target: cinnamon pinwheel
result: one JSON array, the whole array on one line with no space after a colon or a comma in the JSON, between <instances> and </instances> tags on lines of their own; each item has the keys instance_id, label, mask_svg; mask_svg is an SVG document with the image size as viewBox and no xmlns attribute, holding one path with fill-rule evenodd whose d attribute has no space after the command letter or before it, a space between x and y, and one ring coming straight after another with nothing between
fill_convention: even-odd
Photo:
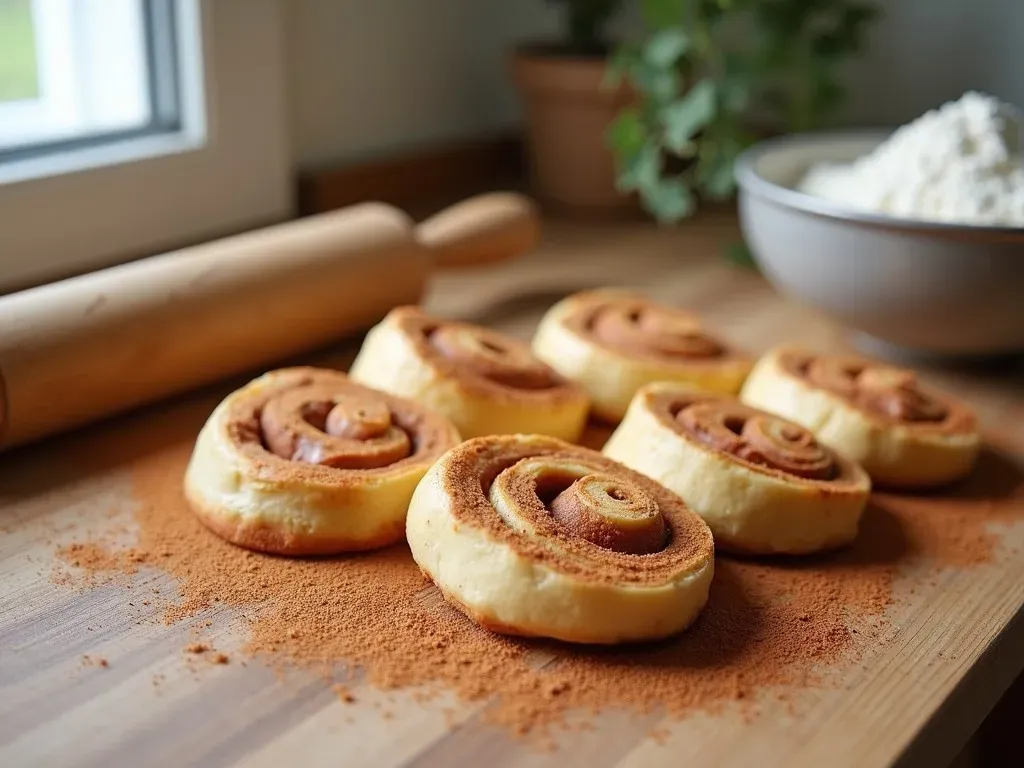
<instances>
[{"instance_id":1,"label":"cinnamon pinwheel","mask_svg":"<svg viewBox=\"0 0 1024 768\"><path fill-rule=\"evenodd\" d=\"M460 439L452 423L416 403L355 384L344 373L312 368L291 368L269 372L229 395L213 412L199 434L185 477L185 495L192 509L206 526L228 541L250 549L288 555L318 555L381 547L402 539L406 512L414 489L429 467Z\"/></svg>"},{"instance_id":2,"label":"cinnamon pinwheel","mask_svg":"<svg viewBox=\"0 0 1024 768\"><path fill-rule=\"evenodd\" d=\"M818 442L807 429L771 414L751 408L730 397L700 394L685 386L669 383L655 383L639 390L624 419L603 449L605 454L673 489L708 523L720 548L731 551L766 554L801 554L834 548L853 540L870 493L870 480L861 466Z\"/></svg>"},{"instance_id":3,"label":"cinnamon pinwheel","mask_svg":"<svg viewBox=\"0 0 1024 768\"><path fill-rule=\"evenodd\" d=\"M733 394L738 392L751 366L750 360L707 332L696 315L653 302L638 294L623 290L604 289L570 296L552 307L541 321L533 342L534 353L563 375L583 385L591 395L593 415L615 423L622 418L632 397L642 385L659 380L685 382L705 391Z\"/></svg>"},{"instance_id":4,"label":"cinnamon pinwheel","mask_svg":"<svg viewBox=\"0 0 1024 768\"><path fill-rule=\"evenodd\" d=\"M820 441L846 454L863 465L876 483L887 486L913 488L936 486L955 480L970 472L979 452L981 440L974 415L964 404L921 383L914 372L854 356L821 355L782 346L766 354L756 365L740 396L748 404L777 413L810 429Z\"/></svg>"},{"instance_id":5,"label":"cinnamon pinwheel","mask_svg":"<svg viewBox=\"0 0 1024 768\"><path fill-rule=\"evenodd\" d=\"M449 451L422 480L411 501L407 523L407 537L414 560L450 601L482 626L497 632L589 643L612 643L666 637L687 628L705 605L713 572L713 542L709 529L675 493L596 452L538 435L507 435L472 439Z\"/></svg>"}]
</instances>

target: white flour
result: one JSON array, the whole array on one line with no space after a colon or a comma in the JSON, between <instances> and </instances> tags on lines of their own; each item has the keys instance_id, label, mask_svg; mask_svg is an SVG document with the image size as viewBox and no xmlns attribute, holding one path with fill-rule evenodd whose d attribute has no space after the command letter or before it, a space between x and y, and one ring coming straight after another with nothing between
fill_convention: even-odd
<instances>
[{"instance_id":1,"label":"white flour","mask_svg":"<svg viewBox=\"0 0 1024 768\"><path fill-rule=\"evenodd\" d=\"M992 97L969 91L959 101L947 103L895 131L890 138L870 153L847 165L819 164L811 168L798 185L800 191L841 202L854 208L905 218L973 224L1024 226L1024 159L1021 136L1024 129L1024 117L1012 107Z\"/></svg>"}]
</instances>

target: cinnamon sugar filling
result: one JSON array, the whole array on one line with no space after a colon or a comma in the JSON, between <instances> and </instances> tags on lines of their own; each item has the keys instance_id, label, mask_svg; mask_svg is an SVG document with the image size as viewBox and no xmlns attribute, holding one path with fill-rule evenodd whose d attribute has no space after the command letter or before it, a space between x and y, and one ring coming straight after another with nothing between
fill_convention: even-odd
<instances>
[{"instance_id":1,"label":"cinnamon sugar filling","mask_svg":"<svg viewBox=\"0 0 1024 768\"><path fill-rule=\"evenodd\" d=\"M638 297L611 297L580 297L575 308L565 317L564 324L580 336L610 349L628 354L646 356L662 360L688 363L715 362L734 357L724 345L704 332L699 318L694 314L660 305Z\"/></svg>"},{"instance_id":2,"label":"cinnamon sugar filling","mask_svg":"<svg viewBox=\"0 0 1024 768\"><path fill-rule=\"evenodd\" d=\"M446 358L461 369L511 388L532 390L549 388L554 385L551 371L531 354L524 345L482 328L449 323L432 330L426 337L436 353Z\"/></svg>"},{"instance_id":3,"label":"cinnamon sugar filling","mask_svg":"<svg viewBox=\"0 0 1024 768\"><path fill-rule=\"evenodd\" d=\"M450 431L444 419L412 403L351 382L344 373L300 367L280 374L272 386L234 403L227 416L227 431L238 449L259 465L271 466L276 472L294 476L318 474L335 470L356 470L360 472L386 472L398 465L433 462L448 448Z\"/></svg>"},{"instance_id":4,"label":"cinnamon sugar filling","mask_svg":"<svg viewBox=\"0 0 1024 768\"><path fill-rule=\"evenodd\" d=\"M452 514L458 522L484 530L491 537L515 549L518 554L578 578L599 583L661 584L703 565L714 551L709 530L679 497L653 481L593 451L548 439L504 437L470 441L449 454L441 480L451 501Z\"/></svg>"},{"instance_id":5,"label":"cinnamon sugar filling","mask_svg":"<svg viewBox=\"0 0 1024 768\"><path fill-rule=\"evenodd\" d=\"M742 404L730 398L707 395L686 395L665 392L647 394L646 405L659 421L677 433L762 471L784 477L831 484L852 483L853 470L850 462L817 441L810 431L796 424Z\"/></svg>"},{"instance_id":6,"label":"cinnamon sugar filling","mask_svg":"<svg viewBox=\"0 0 1024 768\"><path fill-rule=\"evenodd\" d=\"M528 345L514 338L474 325L430 317L415 307L403 307L392 311L387 322L394 322L413 346L419 356L446 377L458 379L462 385L498 399L526 399L556 402L573 400L581 396L581 390L534 356Z\"/></svg>"},{"instance_id":7,"label":"cinnamon sugar filling","mask_svg":"<svg viewBox=\"0 0 1024 768\"><path fill-rule=\"evenodd\" d=\"M942 394L921 385L913 371L890 366L863 358L847 356L806 355L787 351L779 358L783 369L791 375L814 386L836 395L867 414L891 422L911 425L917 428L950 433L970 431L974 428L974 416L965 406Z\"/></svg>"}]
</instances>

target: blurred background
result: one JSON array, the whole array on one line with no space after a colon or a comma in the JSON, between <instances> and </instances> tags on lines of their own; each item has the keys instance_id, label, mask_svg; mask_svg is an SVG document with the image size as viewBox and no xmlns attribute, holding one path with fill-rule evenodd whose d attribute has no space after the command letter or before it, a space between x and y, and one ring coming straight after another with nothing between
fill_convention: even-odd
<instances>
[{"instance_id":1,"label":"blurred background","mask_svg":"<svg viewBox=\"0 0 1024 768\"><path fill-rule=\"evenodd\" d=\"M732 194L729 161L748 140L747 128L767 133L831 125L897 125L971 89L982 89L1012 103L1024 104L1024 69L1019 46L1024 4L1015 0L888 0L884 3L841 0L575 0L417 0L210 0L0 0L0 289L10 289L289 217L296 210L296 177L323 182L317 174L423 153L434 158L429 177L439 193L456 194L471 167L497 175L515 175L524 130L534 140L534 192L570 212L610 210L623 190L641 193L646 211L666 221L681 221L696 207L689 192ZM718 171L683 188L665 184L674 151L668 146L666 171L644 184L623 177L642 157L653 126L624 122L610 139L607 124L637 96L673 106L679 143L710 132L721 150ZM702 74L713 74L717 114L708 118L700 89L689 101ZM311 209L353 202L361 191L336 188L324 199L303 202ZM622 89L610 88L603 75L606 59L618 67ZM365 197L388 193L370 183ZM396 192L398 204L416 202Z\"/></svg>"},{"instance_id":2,"label":"blurred background","mask_svg":"<svg viewBox=\"0 0 1024 768\"><path fill-rule=\"evenodd\" d=\"M341 160L356 159L406 146L502 131L522 124L522 108L508 73L506 57L512 47L533 40L556 40L565 38L566 4L541 0L421 0L378 0L372 3L296 0L288 4L289 77L293 153L300 168ZM1024 57L1019 46L1019 33L1024 27L1024 4L1013 0L885 0L870 4L881 13L869 30L864 53L845 62L849 100L840 114L854 124L901 124L971 88L984 89L1011 103L1024 104ZM643 35L642 2L626 2L610 24L609 39L634 39ZM346 108L341 94L359 94L358 112ZM831 3L797 3L809 9ZM767 2L764 6L795 4Z\"/></svg>"}]
</instances>

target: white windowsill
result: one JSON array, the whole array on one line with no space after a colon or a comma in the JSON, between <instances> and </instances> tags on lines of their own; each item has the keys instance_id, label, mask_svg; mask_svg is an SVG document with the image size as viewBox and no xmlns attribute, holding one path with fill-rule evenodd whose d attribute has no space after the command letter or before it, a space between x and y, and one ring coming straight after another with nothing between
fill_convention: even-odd
<instances>
[{"instance_id":1,"label":"white windowsill","mask_svg":"<svg viewBox=\"0 0 1024 768\"><path fill-rule=\"evenodd\" d=\"M196 150L202 147L204 142L202 136L193 136L181 131L170 133L127 139L79 149L71 149L51 154L0 164L0 184L9 184L123 164Z\"/></svg>"}]
</instances>

